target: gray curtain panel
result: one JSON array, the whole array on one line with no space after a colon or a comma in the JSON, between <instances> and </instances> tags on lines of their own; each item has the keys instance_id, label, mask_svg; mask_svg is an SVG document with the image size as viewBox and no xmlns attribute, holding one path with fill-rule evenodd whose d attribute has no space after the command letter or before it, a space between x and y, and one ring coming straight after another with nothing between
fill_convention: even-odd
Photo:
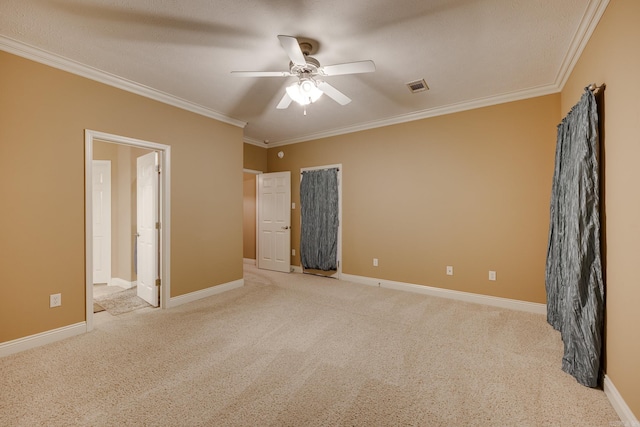
<instances>
[{"instance_id":1,"label":"gray curtain panel","mask_svg":"<svg viewBox=\"0 0 640 427\"><path fill-rule=\"evenodd\" d=\"M546 269L547 321L561 333L564 346L562 369L576 378L579 383L589 387L596 387L599 381L604 313L604 291L601 258L599 200L599 145L597 105L594 94L586 88L580 100L558 126L556 151L550 210L550 223Z\"/></svg>"},{"instance_id":2,"label":"gray curtain panel","mask_svg":"<svg viewBox=\"0 0 640 427\"><path fill-rule=\"evenodd\" d=\"M303 268L328 271L337 269L338 205L338 168L323 170L303 171L300 187L301 221L301 244L300 249L301 261Z\"/></svg>"}]
</instances>

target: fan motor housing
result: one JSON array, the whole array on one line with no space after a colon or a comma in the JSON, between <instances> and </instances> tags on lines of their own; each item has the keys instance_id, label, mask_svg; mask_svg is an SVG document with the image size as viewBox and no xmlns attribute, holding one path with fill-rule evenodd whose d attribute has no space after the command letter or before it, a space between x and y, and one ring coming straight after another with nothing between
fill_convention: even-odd
<instances>
[{"instance_id":1,"label":"fan motor housing","mask_svg":"<svg viewBox=\"0 0 640 427\"><path fill-rule=\"evenodd\" d=\"M307 74L314 75L318 73L318 68L320 68L320 64L318 60L314 58L309 56L305 56L306 64L304 65L297 65L290 61L290 70L292 74Z\"/></svg>"}]
</instances>

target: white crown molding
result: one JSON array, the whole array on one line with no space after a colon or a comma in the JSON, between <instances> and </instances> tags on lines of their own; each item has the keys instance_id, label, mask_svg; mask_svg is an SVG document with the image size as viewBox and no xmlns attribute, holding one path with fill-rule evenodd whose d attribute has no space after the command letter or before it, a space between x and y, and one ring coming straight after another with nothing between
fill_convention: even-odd
<instances>
[{"instance_id":1,"label":"white crown molding","mask_svg":"<svg viewBox=\"0 0 640 427\"><path fill-rule=\"evenodd\" d=\"M109 73L94 68L61 56L9 38L4 36L0 36L0 50L46 65L117 88L185 110L229 124L242 128L246 126L246 122L232 118L200 105L154 89Z\"/></svg>"},{"instance_id":2,"label":"white crown molding","mask_svg":"<svg viewBox=\"0 0 640 427\"><path fill-rule=\"evenodd\" d=\"M573 70L604 13L609 3L609 0L591 0L588 5L578 27L560 67L556 80L556 85L560 91L563 89ZM593 82L584 82L585 86Z\"/></svg>"},{"instance_id":3,"label":"white crown molding","mask_svg":"<svg viewBox=\"0 0 640 427\"><path fill-rule=\"evenodd\" d=\"M254 145L263 148L268 148L268 144L267 146L263 141L260 141L256 139L245 136L244 135L243 140L244 142L248 144Z\"/></svg>"},{"instance_id":4,"label":"white crown molding","mask_svg":"<svg viewBox=\"0 0 640 427\"><path fill-rule=\"evenodd\" d=\"M609 0L591 0L588 5L558 71L555 83L539 87L458 103L376 121L369 122L356 125L279 141L268 144L269 148L287 145L361 131L433 117L520 100L557 93L563 89L575 66L609 3ZM592 82L584 82L586 86Z\"/></svg>"},{"instance_id":5,"label":"white crown molding","mask_svg":"<svg viewBox=\"0 0 640 427\"><path fill-rule=\"evenodd\" d=\"M544 304L484 295L428 286L380 279L362 276L352 275L343 273L340 280L352 282L366 285L386 288L416 293L437 297L485 305L526 312L537 314L546 315L546 305Z\"/></svg>"},{"instance_id":6,"label":"white crown molding","mask_svg":"<svg viewBox=\"0 0 640 427\"><path fill-rule=\"evenodd\" d=\"M300 137L269 143L268 148L281 146L304 142L382 127L414 121L439 116L480 108L552 94L560 91L557 85L547 85L514 92L467 101L429 109L389 118L331 130L307 135Z\"/></svg>"},{"instance_id":7,"label":"white crown molding","mask_svg":"<svg viewBox=\"0 0 640 427\"><path fill-rule=\"evenodd\" d=\"M428 109L404 115L383 119L273 142L268 144L254 138L244 137L245 143L265 148L271 148L372 129L459 112L556 93L562 90L609 3L609 0L591 0L587 7L556 76L555 83L539 87ZM0 35L0 49L41 63L115 87L186 110L243 128L248 124L246 122L231 118L205 107L82 64Z\"/></svg>"}]
</instances>

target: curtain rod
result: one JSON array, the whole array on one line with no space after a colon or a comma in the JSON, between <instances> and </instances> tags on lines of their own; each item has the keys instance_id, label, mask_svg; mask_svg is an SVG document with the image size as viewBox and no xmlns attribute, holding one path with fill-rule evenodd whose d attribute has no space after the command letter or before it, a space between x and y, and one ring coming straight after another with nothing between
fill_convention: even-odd
<instances>
[{"instance_id":1,"label":"curtain rod","mask_svg":"<svg viewBox=\"0 0 640 427\"><path fill-rule=\"evenodd\" d=\"M592 83L586 88L592 92L596 92L601 89L602 89L607 86L603 83L603 84L599 86L595 83Z\"/></svg>"},{"instance_id":2,"label":"curtain rod","mask_svg":"<svg viewBox=\"0 0 640 427\"><path fill-rule=\"evenodd\" d=\"M326 168L311 169L305 170L303 170L299 173L301 174L305 172L321 170L325 171L326 170L337 169L335 170L340 171L340 168L336 167L328 167Z\"/></svg>"}]
</instances>

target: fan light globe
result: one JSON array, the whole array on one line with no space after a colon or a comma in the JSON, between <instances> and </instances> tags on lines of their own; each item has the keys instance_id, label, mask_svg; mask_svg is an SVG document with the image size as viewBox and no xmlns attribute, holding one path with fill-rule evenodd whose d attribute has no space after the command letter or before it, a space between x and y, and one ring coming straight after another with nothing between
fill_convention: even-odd
<instances>
[{"instance_id":1,"label":"fan light globe","mask_svg":"<svg viewBox=\"0 0 640 427\"><path fill-rule=\"evenodd\" d=\"M318 89L314 81L310 79L301 79L301 80L287 87L286 92L292 100L303 106L317 101L323 93L320 89Z\"/></svg>"},{"instance_id":2,"label":"fan light globe","mask_svg":"<svg viewBox=\"0 0 640 427\"><path fill-rule=\"evenodd\" d=\"M310 96L315 86L311 81L307 80L300 82L300 90L303 94L308 95Z\"/></svg>"}]
</instances>

